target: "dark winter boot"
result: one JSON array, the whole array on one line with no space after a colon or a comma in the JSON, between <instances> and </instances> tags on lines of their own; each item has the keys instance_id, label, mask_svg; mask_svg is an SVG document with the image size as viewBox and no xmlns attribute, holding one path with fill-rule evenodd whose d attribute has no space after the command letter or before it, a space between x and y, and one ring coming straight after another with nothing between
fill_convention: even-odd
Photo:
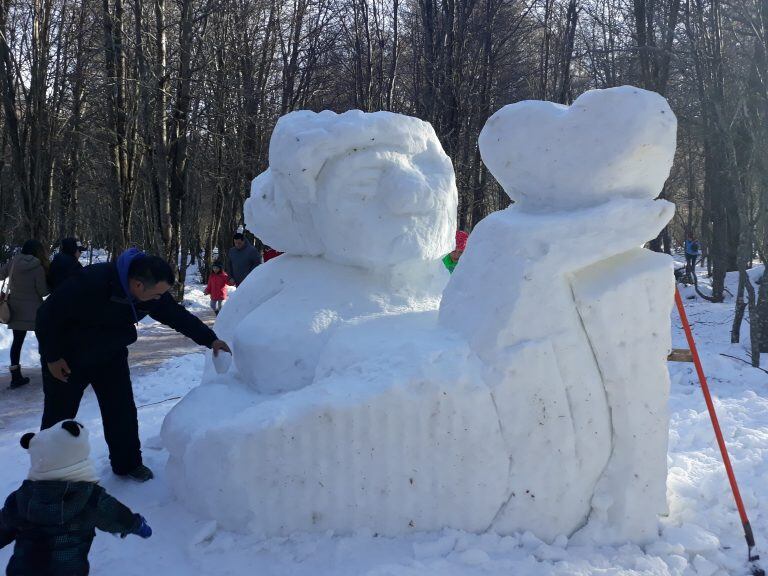
<instances>
[{"instance_id":1,"label":"dark winter boot","mask_svg":"<svg viewBox=\"0 0 768 576\"><path fill-rule=\"evenodd\" d=\"M22 375L20 365L16 365L14 366L10 366L11 380L9 388L14 389L18 388L29 383L30 379Z\"/></svg>"},{"instance_id":2,"label":"dark winter boot","mask_svg":"<svg viewBox=\"0 0 768 576\"><path fill-rule=\"evenodd\" d=\"M154 478L153 472L145 465L141 464L130 472L120 475L138 482L145 482Z\"/></svg>"}]
</instances>

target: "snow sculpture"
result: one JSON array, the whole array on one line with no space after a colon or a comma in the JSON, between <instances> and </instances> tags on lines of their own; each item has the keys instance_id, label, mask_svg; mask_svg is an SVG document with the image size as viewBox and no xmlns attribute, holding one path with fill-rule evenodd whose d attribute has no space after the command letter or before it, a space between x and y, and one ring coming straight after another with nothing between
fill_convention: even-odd
<instances>
[{"instance_id":1,"label":"snow sculpture","mask_svg":"<svg viewBox=\"0 0 768 576\"><path fill-rule=\"evenodd\" d=\"M435 261L451 249L457 201L453 168L430 125L417 119L389 113L365 114L357 110L341 114L298 111L279 119L270 143L270 168L254 180L245 208L248 227L287 254L270 264L270 273L251 275L216 325L220 335L234 340L234 357L239 373L260 392L271 393L301 388L313 382L318 361L329 337L339 325L354 318L396 310L437 307L447 277Z\"/></svg>"},{"instance_id":2,"label":"snow sculpture","mask_svg":"<svg viewBox=\"0 0 768 576\"><path fill-rule=\"evenodd\" d=\"M230 528L277 536L303 530L350 531L366 527L383 534L446 528L507 533L527 529L547 540L562 534L602 543L651 540L656 534L658 513L665 510L669 326L673 287L670 258L638 248L670 221L673 205L653 199L661 189L674 156L676 121L664 98L632 87L584 93L571 107L528 101L505 107L489 120L479 139L483 159L516 204L479 222L458 267L439 300L447 278L436 260L450 250L457 197L450 165L428 124L387 113L293 113L280 120L270 145L270 170L255 179L246 209L249 227L285 254L254 271L216 320L219 334L234 341L236 369L221 377L208 370L203 383L172 410L163 426L171 482L188 506Z\"/></svg>"}]
</instances>

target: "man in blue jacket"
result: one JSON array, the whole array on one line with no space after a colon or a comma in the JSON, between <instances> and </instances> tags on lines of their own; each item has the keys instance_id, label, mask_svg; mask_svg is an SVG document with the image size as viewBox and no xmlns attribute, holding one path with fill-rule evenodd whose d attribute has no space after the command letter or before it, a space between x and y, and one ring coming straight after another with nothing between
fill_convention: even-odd
<instances>
[{"instance_id":1,"label":"man in blue jacket","mask_svg":"<svg viewBox=\"0 0 768 576\"><path fill-rule=\"evenodd\" d=\"M684 244L684 248L686 260L686 272L692 276L695 274L696 261L701 254L700 244L692 234L689 234L685 240Z\"/></svg>"},{"instance_id":2,"label":"man in blue jacket","mask_svg":"<svg viewBox=\"0 0 768 576\"><path fill-rule=\"evenodd\" d=\"M159 257L147 255L135 248L122 253L117 262L91 265L66 281L46 300L37 313L36 330L43 369L44 407L41 429L46 429L58 422L75 418L83 393L89 384L93 387L101 410L105 439L109 448L111 465L115 474L143 482L153 478L151 470L142 463L137 415L132 389L128 361L128 346L137 340L136 324L147 315L188 337L200 345L213 349L214 353L231 350L211 329L174 300L168 292L175 279L169 264Z\"/></svg>"}]
</instances>

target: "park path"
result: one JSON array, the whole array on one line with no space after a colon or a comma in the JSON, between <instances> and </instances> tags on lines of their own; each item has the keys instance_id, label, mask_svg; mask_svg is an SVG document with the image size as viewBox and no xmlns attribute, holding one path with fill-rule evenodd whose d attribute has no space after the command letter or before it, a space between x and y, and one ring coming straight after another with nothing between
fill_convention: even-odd
<instances>
[{"instance_id":1,"label":"park path","mask_svg":"<svg viewBox=\"0 0 768 576\"><path fill-rule=\"evenodd\" d=\"M164 362L172 358L200 351L201 347L168 327L155 322L140 328L138 341L129 348L129 360L132 376L136 377L153 371ZM9 390L10 376L4 371L0 377L0 426L11 429L15 423L29 425L29 421L35 421L41 416L43 403L42 378L39 366L24 366L24 374L32 379L29 384L19 389ZM207 310L195 313L211 327L215 318L211 311ZM84 400L94 393L89 387L84 396ZM35 338L30 334L28 338Z\"/></svg>"}]
</instances>

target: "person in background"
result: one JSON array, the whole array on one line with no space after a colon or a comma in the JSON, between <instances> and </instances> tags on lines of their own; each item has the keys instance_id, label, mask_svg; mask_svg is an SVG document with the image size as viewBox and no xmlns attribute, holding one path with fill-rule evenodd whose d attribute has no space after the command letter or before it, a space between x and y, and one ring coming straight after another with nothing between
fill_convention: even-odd
<instances>
[{"instance_id":1,"label":"person in background","mask_svg":"<svg viewBox=\"0 0 768 576\"><path fill-rule=\"evenodd\" d=\"M221 263L217 261L212 264L211 271L208 278L208 282L203 294L210 295L210 305L216 315L220 312L223 302L227 296L227 286L229 282L229 277L227 273L223 271Z\"/></svg>"},{"instance_id":2,"label":"person in background","mask_svg":"<svg viewBox=\"0 0 768 576\"><path fill-rule=\"evenodd\" d=\"M61 242L61 248L54 258L50 266L49 282L51 290L55 290L68 278L81 270L82 266L79 261L81 254L84 249L79 243L76 238L64 238Z\"/></svg>"},{"instance_id":3,"label":"person in background","mask_svg":"<svg viewBox=\"0 0 768 576\"><path fill-rule=\"evenodd\" d=\"M463 230L458 230L455 237L456 241L455 249L443 258L443 263L450 273L452 273L457 265L461 256L465 250L469 234Z\"/></svg>"},{"instance_id":4,"label":"person in background","mask_svg":"<svg viewBox=\"0 0 768 576\"><path fill-rule=\"evenodd\" d=\"M693 276L695 273L696 262L701 253L699 243L692 234L689 234L685 241L684 246L686 262L686 273Z\"/></svg>"},{"instance_id":5,"label":"person in background","mask_svg":"<svg viewBox=\"0 0 768 576\"><path fill-rule=\"evenodd\" d=\"M47 299L37 312L36 331L43 370L44 405L41 429L46 429L63 420L76 417L84 390L91 384L97 397L113 473L141 482L153 479L153 472L143 464L136 407L133 394L127 348L137 340L136 324L147 315L191 339L198 344L212 349L215 356L221 351L231 352L228 346L209 327L174 300L169 291L175 280L170 265L160 257L149 255L133 248L124 252L115 262L90 265L66 282Z\"/></svg>"},{"instance_id":6,"label":"person in background","mask_svg":"<svg viewBox=\"0 0 768 576\"><path fill-rule=\"evenodd\" d=\"M43 297L49 294L48 276L50 265L45 247L38 240L28 240L23 246L20 254L16 255L0 269L0 280L8 279L8 289L10 293L8 301L11 312L11 317L8 327L13 331L13 339L10 351L10 365L11 381L10 388L17 388L30 382L29 378L23 376L20 363L22 347L28 331L35 330L35 320L38 309L43 302Z\"/></svg>"},{"instance_id":7,"label":"person in background","mask_svg":"<svg viewBox=\"0 0 768 576\"><path fill-rule=\"evenodd\" d=\"M264 246L263 259L264 263L284 253L279 251L278 251L268 246Z\"/></svg>"},{"instance_id":8,"label":"person in background","mask_svg":"<svg viewBox=\"0 0 768 576\"><path fill-rule=\"evenodd\" d=\"M228 250L227 271L230 285L239 286L245 279L252 270L262 263L262 253L249 243L243 234L238 232L233 235L233 247Z\"/></svg>"},{"instance_id":9,"label":"person in background","mask_svg":"<svg viewBox=\"0 0 768 576\"><path fill-rule=\"evenodd\" d=\"M91 460L88 431L78 422L69 419L37 434L28 432L21 437L21 446L29 452L31 463L28 477L16 491L9 495L0 514L0 549L16 540L14 550L5 573L10 576L87 576L89 572L88 556L95 534L95 528L123 536L133 534L145 539L152 535L152 530L142 516L133 512L98 485L99 478Z\"/></svg>"}]
</instances>

